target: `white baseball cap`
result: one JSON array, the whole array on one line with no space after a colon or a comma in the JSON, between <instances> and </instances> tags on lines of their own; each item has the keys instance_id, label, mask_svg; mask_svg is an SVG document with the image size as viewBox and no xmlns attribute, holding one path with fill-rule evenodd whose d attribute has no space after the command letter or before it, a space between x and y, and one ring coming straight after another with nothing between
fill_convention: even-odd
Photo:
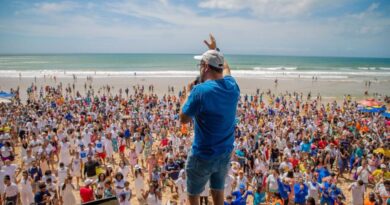
<instances>
[{"instance_id":1,"label":"white baseball cap","mask_svg":"<svg viewBox=\"0 0 390 205\"><path fill-rule=\"evenodd\" d=\"M93 180L91 179L87 179L84 181L84 185L87 186L93 183Z\"/></svg>"},{"instance_id":2,"label":"white baseball cap","mask_svg":"<svg viewBox=\"0 0 390 205\"><path fill-rule=\"evenodd\" d=\"M194 59L198 60L202 60L209 65L211 65L211 66L219 69L223 69L224 61L224 57L222 53L216 50L209 50L202 54L203 55L194 56Z\"/></svg>"}]
</instances>

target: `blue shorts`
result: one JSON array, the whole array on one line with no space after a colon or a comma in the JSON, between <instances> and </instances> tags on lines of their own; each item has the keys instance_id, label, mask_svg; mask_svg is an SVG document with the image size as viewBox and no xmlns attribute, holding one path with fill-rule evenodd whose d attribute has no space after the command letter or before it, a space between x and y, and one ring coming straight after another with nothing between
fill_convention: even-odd
<instances>
[{"instance_id":1,"label":"blue shorts","mask_svg":"<svg viewBox=\"0 0 390 205\"><path fill-rule=\"evenodd\" d=\"M188 157L186 163L186 172L187 178L186 182L187 186L187 191L189 195L194 196L200 195L204 190L207 183L210 179L210 189L224 191L225 180L230 166L231 150L227 152L222 154L211 159L203 159L196 156L192 155L192 152Z\"/></svg>"}]
</instances>

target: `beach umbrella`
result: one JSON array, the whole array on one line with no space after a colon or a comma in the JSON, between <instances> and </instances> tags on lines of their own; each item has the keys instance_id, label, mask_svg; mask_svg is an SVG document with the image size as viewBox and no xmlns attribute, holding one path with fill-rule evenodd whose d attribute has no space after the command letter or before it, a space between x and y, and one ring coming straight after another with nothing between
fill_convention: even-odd
<instances>
[{"instance_id":1,"label":"beach umbrella","mask_svg":"<svg viewBox=\"0 0 390 205\"><path fill-rule=\"evenodd\" d=\"M7 92L1 91L0 92L0 98L10 98L14 96L15 95Z\"/></svg>"},{"instance_id":2,"label":"beach umbrella","mask_svg":"<svg viewBox=\"0 0 390 205\"><path fill-rule=\"evenodd\" d=\"M370 99L366 99L359 102L359 104L360 104L366 107L382 106L383 104L383 103L376 100L372 98L368 98Z\"/></svg>"}]
</instances>

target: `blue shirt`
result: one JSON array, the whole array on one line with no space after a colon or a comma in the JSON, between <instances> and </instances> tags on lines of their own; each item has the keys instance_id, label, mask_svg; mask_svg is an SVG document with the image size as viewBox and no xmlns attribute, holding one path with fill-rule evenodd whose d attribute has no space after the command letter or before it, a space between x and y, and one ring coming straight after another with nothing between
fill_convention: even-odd
<instances>
[{"instance_id":1,"label":"blue shirt","mask_svg":"<svg viewBox=\"0 0 390 205\"><path fill-rule=\"evenodd\" d=\"M253 195L253 192L249 191L245 191L247 192L243 195L242 194L240 191L236 191L232 193L232 196L235 196L235 200L231 203L234 205L246 205L246 202L248 195Z\"/></svg>"},{"instance_id":2,"label":"blue shirt","mask_svg":"<svg viewBox=\"0 0 390 205\"><path fill-rule=\"evenodd\" d=\"M254 195L254 199L253 204L256 205L260 204L261 203L265 203L266 201L266 196L265 192L257 193L257 191Z\"/></svg>"},{"instance_id":3,"label":"blue shirt","mask_svg":"<svg viewBox=\"0 0 390 205\"><path fill-rule=\"evenodd\" d=\"M289 194L290 192L291 194L291 189L289 185L288 184L284 184L278 177L277 181L278 185L278 190L280 195L282 199L287 199Z\"/></svg>"},{"instance_id":4,"label":"blue shirt","mask_svg":"<svg viewBox=\"0 0 390 205\"><path fill-rule=\"evenodd\" d=\"M300 185L301 184L298 183L294 184L294 191L295 197L294 202L297 203L301 204L305 202L306 197L308 194L308 188L304 183L303 187L304 186L302 190L300 189Z\"/></svg>"},{"instance_id":5,"label":"blue shirt","mask_svg":"<svg viewBox=\"0 0 390 205\"><path fill-rule=\"evenodd\" d=\"M42 201L44 201L44 195L49 196L51 196L49 192L47 190L44 192L39 191L35 194L34 198L34 202L39 205L43 205L47 203Z\"/></svg>"},{"instance_id":6,"label":"blue shirt","mask_svg":"<svg viewBox=\"0 0 390 205\"><path fill-rule=\"evenodd\" d=\"M318 177L318 183L322 183L322 179L326 177L330 176L330 174L327 168L323 167L321 167L321 168L317 170L318 174L319 174Z\"/></svg>"},{"instance_id":7,"label":"blue shirt","mask_svg":"<svg viewBox=\"0 0 390 205\"><path fill-rule=\"evenodd\" d=\"M233 147L235 127L235 121L237 105L240 92L239 87L232 76L225 76L224 78L216 80L209 80L203 83L196 85L191 92L185 104L183 105L182 112L186 115L194 118L194 129L195 135L192 147L192 154L204 159L208 159L215 157L224 153L232 151Z\"/></svg>"},{"instance_id":8,"label":"blue shirt","mask_svg":"<svg viewBox=\"0 0 390 205\"><path fill-rule=\"evenodd\" d=\"M321 189L321 201L326 202L331 205L335 204L334 203L333 198L332 200L331 193L330 184L328 182L324 182L323 185L323 187Z\"/></svg>"}]
</instances>

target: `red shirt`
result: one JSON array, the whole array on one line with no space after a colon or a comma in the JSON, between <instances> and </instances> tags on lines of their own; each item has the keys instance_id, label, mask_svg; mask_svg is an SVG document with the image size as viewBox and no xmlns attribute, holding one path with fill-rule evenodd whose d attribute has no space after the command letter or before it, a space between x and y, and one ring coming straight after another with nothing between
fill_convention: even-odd
<instances>
[{"instance_id":1,"label":"red shirt","mask_svg":"<svg viewBox=\"0 0 390 205\"><path fill-rule=\"evenodd\" d=\"M299 164L299 160L295 158L291 158L290 161L292 164L294 168Z\"/></svg>"},{"instance_id":2,"label":"red shirt","mask_svg":"<svg viewBox=\"0 0 390 205\"><path fill-rule=\"evenodd\" d=\"M164 147L168 145L168 139L167 138L163 138L161 141L161 146Z\"/></svg>"},{"instance_id":3,"label":"red shirt","mask_svg":"<svg viewBox=\"0 0 390 205\"><path fill-rule=\"evenodd\" d=\"M320 149L324 149L327 145L327 142L322 140L320 140L318 144L318 146Z\"/></svg>"},{"instance_id":4,"label":"red shirt","mask_svg":"<svg viewBox=\"0 0 390 205\"><path fill-rule=\"evenodd\" d=\"M93 201L94 199L93 189L89 187L81 187L80 190L80 195L83 203Z\"/></svg>"}]
</instances>

